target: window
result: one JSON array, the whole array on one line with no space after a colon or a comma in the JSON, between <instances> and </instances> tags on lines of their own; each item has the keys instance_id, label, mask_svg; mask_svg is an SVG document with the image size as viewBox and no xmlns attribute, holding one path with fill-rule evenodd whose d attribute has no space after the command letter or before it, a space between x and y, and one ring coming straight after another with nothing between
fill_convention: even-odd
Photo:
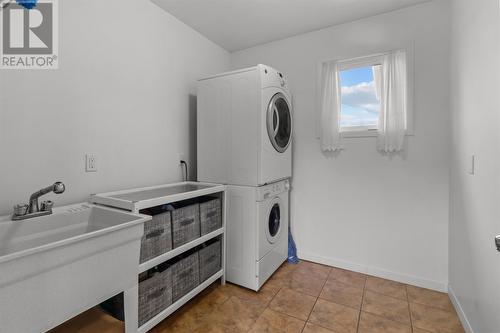
<instances>
[{"instance_id":1,"label":"window","mask_svg":"<svg viewBox=\"0 0 500 333\"><path fill-rule=\"evenodd\" d=\"M362 60L350 60L339 62L340 106L340 133L352 132L373 131L374 135L378 129L381 103L380 83L380 76L382 68L382 59L378 57L369 57Z\"/></svg>"},{"instance_id":2,"label":"window","mask_svg":"<svg viewBox=\"0 0 500 333\"><path fill-rule=\"evenodd\" d=\"M380 109L380 95L377 91L374 79L374 70L378 70L373 66L368 66L342 70L339 72L341 91L341 113L340 122L341 132L367 130L377 130L378 126Z\"/></svg>"},{"instance_id":3,"label":"window","mask_svg":"<svg viewBox=\"0 0 500 333\"><path fill-rule=\"evenodd\" d=\"M412 124L413 78L413 50L411 46L407 49L398 49L375 55L345 60L328 60L320 63L319 69L318 114L317 128L320 134L321 149L326 152L343 150L342 137L351 137L377 136L377 149L382 152L389 153L402 151L405 135L413 135Z\"/></svg>"}]
</instances>

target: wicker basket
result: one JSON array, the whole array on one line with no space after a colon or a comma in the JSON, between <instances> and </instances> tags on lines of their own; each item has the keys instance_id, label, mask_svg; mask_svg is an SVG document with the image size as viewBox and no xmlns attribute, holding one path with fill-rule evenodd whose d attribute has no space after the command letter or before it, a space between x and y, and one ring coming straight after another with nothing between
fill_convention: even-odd
<instances>
[{"instance_id":1,"label":"wicker basket","mask_svg":"<svg viewBox=\"0 0 500 333\"><path fill-rule=\"evenodd\" d=\"M195 252L181 259L172 265L172 284L173 282L172 290L173 302L175 302L181 298L199 285L199 257L198 252Z\"/></svg>"},{"instance_id":2,"label":"wicker basket","mask_svg":"<svg viewBox=\"0 0 500 333\"><path fill-rule=\"evenodd\" d=\"M218 229L222 227L222 217L221 210L222 212L221 202L222 201L218 198L204 202L200 203L200 216L201 234L202 236Z\"/></svg>"},{"instance_id":3,"label":"wicker basket","mask_svg":"<svg viewBox=\"0 0 500 333\"><path fill-rule=\"evenodd\" d=\"M200 282L203 282L216 273L221 269L221 241L217 240L212 243L207 245L199 250L200 272Z\"/></svg>"},{"instance_id":4,"label":"wicker basket","mask_svg":"<svg viewBox=\"0 0 500 333\"><path fill-rule=\"evenodd\" d=\"M188 206L177 208L172 211L172 231L173 247L175 248L187 243L199 237L200 237L200 224L199 203L188 205Z\"/></svg>"},{"instance_id":5,"label":"wicker basket","mask_svg":"<svg viewBox=\"0 0 500 333\"><path fill-rule=\"evenodd\" d=\"M172 267L169 267L162 272L157 273L139 283L139 302L138 317L139 327L141 326L172 304Z\"/></svg>"},{"instance_id":6,"label":"wicker basket","mask_svg":"<svg viewBox=\"0 0 500 333\"><path fill-rule=\"evenodd\" d=\"M172 249L171 212L167 211L153 216L152 219L144 224L144 234L141 241L140 264L153 258L169 251Z\"/></svg>"},{"instance_id":7,"label":"wicker basket","mask_svg":"<svg viewBox=\"0 0 500 333\"><path fill-rule=\"evenodd\" d=\"M144 272L139 275L138 306L138 327L143 325L152 318L172 304L172 268L168 267L161 272L151 273L153 272ZM101 308L119 320L124 321L124 295L121 293L100 304Z\"/></svg>"}]
</instances>

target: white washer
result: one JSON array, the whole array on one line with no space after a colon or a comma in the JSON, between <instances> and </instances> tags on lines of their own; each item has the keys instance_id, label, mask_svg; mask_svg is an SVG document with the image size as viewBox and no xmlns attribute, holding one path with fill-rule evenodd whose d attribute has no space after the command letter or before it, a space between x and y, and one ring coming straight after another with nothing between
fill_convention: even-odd
<instances>
[{"instance_id":1,"label":"white washer","mask_svg":"<svg viewBox=\"0 0 500 333\"><path fill-rule=\"evenodd\" d=\"M198 87L197 118L197 151L198 181L250 186L259 186L291 177L292 165L292 114L291 97L286 80L282 73L268 66L259 65L254 67L217 75L199 81Z\"/></svg>"},{"instance_id":2,"label":"white washer","mask_svg":"<svg viewBox=\"0 0 500 333\"><path fill-rule=\"evenodd\" d=\"M228 281L257 291L273 273L287 259L288 249L289 180L285 180L259 187L239 186L229 185L227 192L227 233L226 276Z\"/></svg>"}]
</instances>

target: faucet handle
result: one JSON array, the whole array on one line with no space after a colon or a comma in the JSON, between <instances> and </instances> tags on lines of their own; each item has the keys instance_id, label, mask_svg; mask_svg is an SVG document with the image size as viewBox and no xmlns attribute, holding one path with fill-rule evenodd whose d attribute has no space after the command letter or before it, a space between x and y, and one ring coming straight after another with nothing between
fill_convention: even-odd
<instances>
[{"instance_id":1,"label":"faucet handle","mask_svg":"<svg viewBox=\"0 0 500 333\"><path fill-rule=\"evenodd\" d=\"M53 209L54 202L50 200L46 200L41 203L41 211L45 211L52 212L52 207Z\"/></svg>"},{"instance_id":2,"label":"faucet handle","mask_svg":"<svg viewBox=\"0 0 500 333\"><path fill-rule=\"evenodd\" d=\"M27 214L28 212L29 205L24 203L20 204L18 204L14 206L14 215L17 216L23 216Z\"/></svg>"}]
</instances>

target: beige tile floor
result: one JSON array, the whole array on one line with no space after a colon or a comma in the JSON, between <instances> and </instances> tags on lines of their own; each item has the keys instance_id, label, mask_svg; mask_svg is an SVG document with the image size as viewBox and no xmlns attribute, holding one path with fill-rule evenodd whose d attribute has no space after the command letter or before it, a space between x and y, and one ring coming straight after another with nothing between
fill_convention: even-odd
<instances>
[{"instance_id":1,"label":"beige tile floor","mask_svg":"<svg viewBox=\"0 0 500 333\"><path fill-rule=\"evenodd\" d=\"M447 294L437 292L340 269L303 261L297 265L284 264L271 278L258 293L230 284L225 286L213 285L151 331L157 333L237 333L241 332L264 333L464 333L463 329ZM96 309L92 309L53 330L51 333L65 333L69 332L88 333L113 333L123 332L123 323L115 320Z\"/></svg>"}]
</instances>

